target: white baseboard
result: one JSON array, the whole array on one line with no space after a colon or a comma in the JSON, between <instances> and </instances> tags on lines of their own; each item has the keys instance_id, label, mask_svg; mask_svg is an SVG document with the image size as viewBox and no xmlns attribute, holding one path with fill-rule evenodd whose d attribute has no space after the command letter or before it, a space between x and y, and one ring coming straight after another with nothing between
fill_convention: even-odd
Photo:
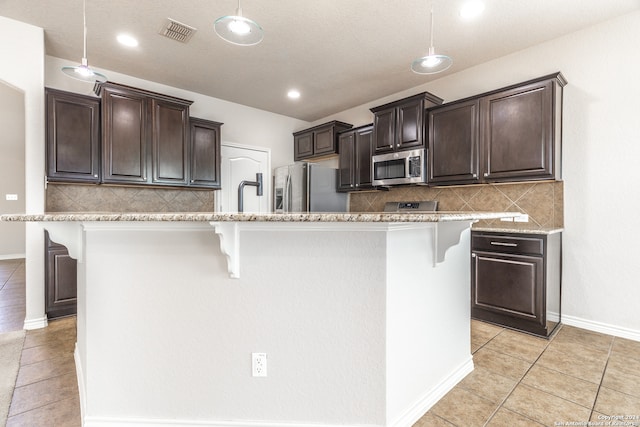
<instances>
[{"instance_id":1,"label":"white baseboard","mask_svg":"<svg viewBox=\"0 0 640 427\"><path fill-rule=\"evenodd\" d=\"M640 331L608 324L580 318L579 317L564 315L563 313L562 318L562 323L567 325L576 327L600 333L611 335L636 341L640 341Z\"/></svg>"},{"instance_id":2,"label":"white baseboard","mask_svg":"<svg viewBox=\"0 0 640 427\"><path fill-rule=\"evenodd\" d=\"M34 319L25 319L23 327L26 330L31 330L44 328L48 326L48 320L46 316L43 317Z\"/></svg>"},{"instance_id":3,"label":"white baseboard","mask_svg":"<svg viewBox=\"0 0 640 427\"><path fill-rule=\"evenodd\" d=\"M205 426L210 427L367 427L368 425L359 424L355 425L337 424L307 423L283 422L255 421L183 421L173 419L169 420L153 419L155 420L137 419L128 419L97 417L88 417L84 420L83 427L201 427ZM368 426L374 427L372 424Z\"/></svg>"},{"instance_id":4,"label":"white baseboard","mask_svg":"<svg viewBox=\"0 0 640 427\"><path fill-rule=\"evenodd\" d=\"M76 341L74 352L74 359L78 386L81 416L82 425L85 426L84 418L86 405L86 388L83 369L78 348Z\"/></svg>"},{"instance_id":5,"label":"white baseboard","mask_svg":"<svg viewBox=\"0 0 640 427\"><path fill-rule=\"evenodd\" d=\"M6 260L23 259L25 258L25 254L23 253L21 254L12 254L0 255L0 260Z\"/></svg>"},{"instance_id":6,"label":"white baseboard","mask_svg":"<svg viewBox=\"0 0 640 427\"><path fill-rule=\"evenodd\" d=\"M402 427L411 426L416 422L433 406L463 379L474 370L473 358L471 357L457 369L448 377L418 400L415 405L408 409L405 413L401 415L388 426L392 427Z\"/></svg>"}]
</instances>

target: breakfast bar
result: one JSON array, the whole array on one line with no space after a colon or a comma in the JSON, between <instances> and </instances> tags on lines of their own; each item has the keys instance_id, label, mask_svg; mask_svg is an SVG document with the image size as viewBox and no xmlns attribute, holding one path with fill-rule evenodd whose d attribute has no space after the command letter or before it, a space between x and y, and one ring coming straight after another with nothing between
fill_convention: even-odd
<instances>
[{"instance_id":1,"label":"breakfast bar","mask_svg":"<svg viewBox=\"0 0 640 427\"><path fill-rule=\"evenodd\" d=\"M68 213L33 215L1 215L0 221L37 221L55 241L64 245L78 262L78 296L76 364L84 426L210 425L215 426L409 426L473 369L470 347L470 227L475 220L514 217L519 213L477 212L440 212L420 214L376 213L261 214L187 213ZM252 353L266 353L263 376L252 376Z\"/></svg>"}]
</instances>

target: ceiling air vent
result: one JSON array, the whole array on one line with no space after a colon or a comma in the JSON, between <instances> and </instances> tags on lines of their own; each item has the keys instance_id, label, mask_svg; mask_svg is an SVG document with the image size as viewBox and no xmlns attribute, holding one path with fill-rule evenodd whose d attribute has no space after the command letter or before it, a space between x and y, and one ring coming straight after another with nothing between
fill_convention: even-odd
<instances>
[{"instance_id":1,"label":"ceiling air vent","mask_svg":"<svg viewBox=\"0 0 640 427\"><path fill-rule=\"evenodd\" d=\"M191 38L197 29L169 18L167 18L159 31L159 34L182 43L187 43Z\"/></svg>"}]
</instances>

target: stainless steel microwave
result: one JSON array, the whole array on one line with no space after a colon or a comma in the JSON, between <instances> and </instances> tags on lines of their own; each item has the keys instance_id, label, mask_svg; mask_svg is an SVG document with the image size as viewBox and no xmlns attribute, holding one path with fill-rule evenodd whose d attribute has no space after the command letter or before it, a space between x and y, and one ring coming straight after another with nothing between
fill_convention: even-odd
<instances>
[{"instance_id":1,"label":"stainless steel microwave","mask_svg":"<svg viewBox=\"0 0 640 427\"><path fill-rule=\"evenodd\" d=\"M404 184L426 184L426 149L411 150L375 155L372 158L372 182L374 186L382 186Z\"/></svg>"}]
</instances>

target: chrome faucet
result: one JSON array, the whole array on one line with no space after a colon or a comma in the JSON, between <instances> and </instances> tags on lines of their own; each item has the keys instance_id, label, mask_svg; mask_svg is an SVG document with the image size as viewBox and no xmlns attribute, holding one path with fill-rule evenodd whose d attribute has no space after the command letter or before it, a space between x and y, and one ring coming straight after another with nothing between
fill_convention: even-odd
<instances>
[{"instance_id":1,"label":"chrome faucet","mask_svg":"<svg viewBox=\"0 0 640 427\"><path fill-rule=\"evenodd\" d=\"M238 212L241 213L243 212L243 190L246 185L258 187L256 188L257 196L263 196L263 182L262 173L256 173L256 181L248 181L244 180L240 182L238 189Z\"/></svg>"}]
</instances>

